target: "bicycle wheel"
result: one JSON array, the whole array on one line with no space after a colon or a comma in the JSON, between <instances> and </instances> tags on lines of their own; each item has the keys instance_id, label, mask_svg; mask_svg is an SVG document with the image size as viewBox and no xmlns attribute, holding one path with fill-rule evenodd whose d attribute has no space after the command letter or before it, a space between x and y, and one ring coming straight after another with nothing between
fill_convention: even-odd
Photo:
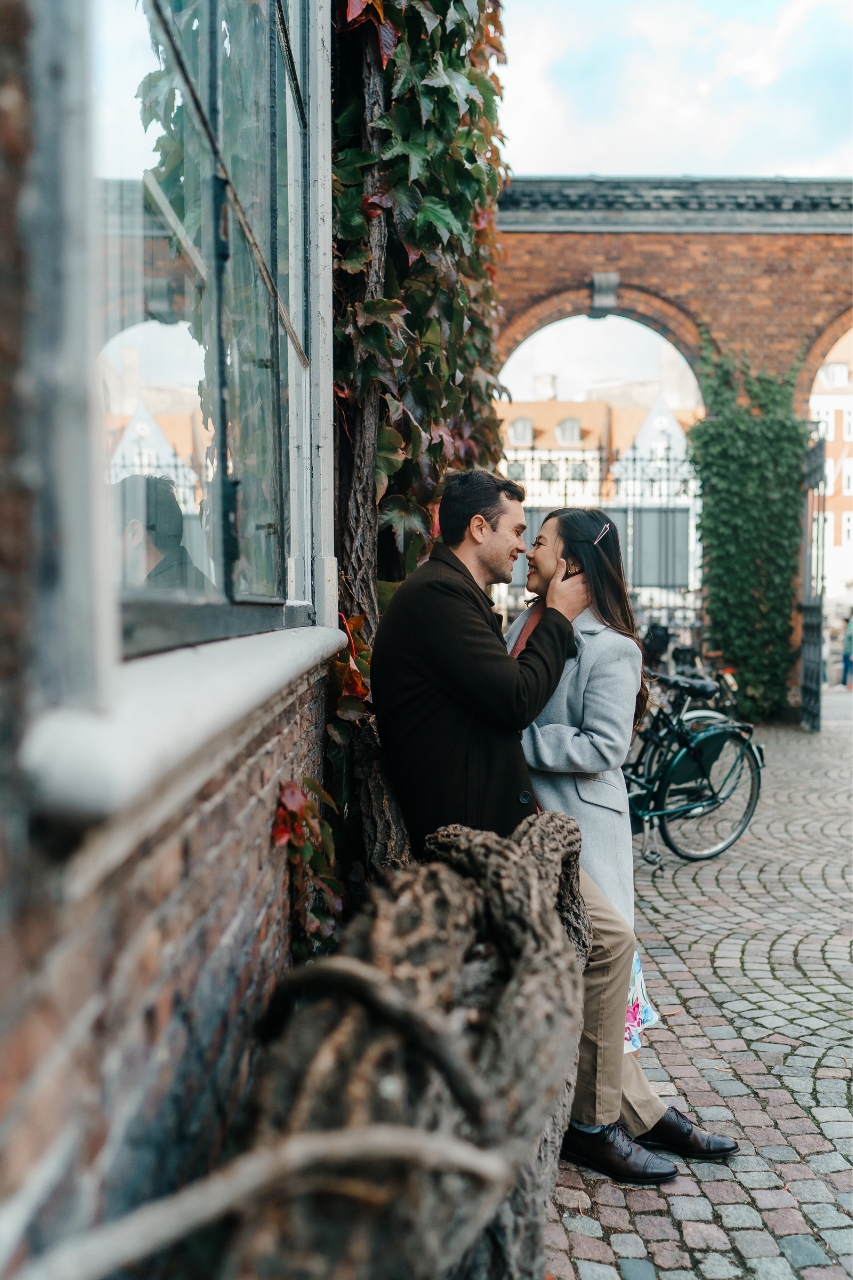
<instances>
[{"instance_id":1,"label":"bicycle wheel","mask_svg":"<svg viewBox=\"0 0 853 1280\"><path fill-rule=\"evenodd\" d=\"M681 813L659 818L660 832L667 846L685 860L706 860L717 856L740 838L753 816L760 790L760 764L755 750L745 737L736 730L719 728L702 734L693 745L693 753L685 749L678 754L667 772L658 796L660 810L683 809Z\"/></svg>"}]
</instances>

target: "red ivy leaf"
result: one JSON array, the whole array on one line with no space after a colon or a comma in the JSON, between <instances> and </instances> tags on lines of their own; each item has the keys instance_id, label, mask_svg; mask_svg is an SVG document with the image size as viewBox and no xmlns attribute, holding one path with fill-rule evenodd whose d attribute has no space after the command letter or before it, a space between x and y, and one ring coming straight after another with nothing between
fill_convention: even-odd
<instances>
[{"instance_id":1,"label":"red ivy leaf","mask_svg":"<svg viewBox=\"0 0 853 1280\"><path fill-rule=\"evenodd\" d=\"M281 798L283 806L298 819L303 819L306 801L306 796L300 787L295 782L289 781L282 784L281 789Z\"/></svg>"}]
</instances>

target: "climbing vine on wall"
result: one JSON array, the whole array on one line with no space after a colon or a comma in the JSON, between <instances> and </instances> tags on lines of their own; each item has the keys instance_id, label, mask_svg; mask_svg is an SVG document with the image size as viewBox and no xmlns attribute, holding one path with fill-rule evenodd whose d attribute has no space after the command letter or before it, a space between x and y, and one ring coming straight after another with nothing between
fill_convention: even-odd
<instances>
[{"instance_id":1,"label":"climbing vine on wall","mask_svg":"<svg viewBox=\"0 0 853 1280\"><path fill-rule=\"evenodd\" d=\"M375 580L397 581L413 570L430 547L435 531L436 490L444 468L495 464L502 450L492 403L497 383L494 209L504 174L496 112L500 89L492 64L503 59L498 0L339 0L334 84L335 386L338 408L340 557L344 608L365 617L366 640L371 641L377 612Z\"/></svg>"},{"instance_id":2,"label":"climbing vine on wall","mask_svg":"<svg viewBox=\"0 0 853 1280\"><path fill-rule=\"evenodd\" d=\"M787 703L787 676L797 655L793 647L791 622L802 533L802 472L809 428L793 414L793 393L798 365L783 379L749 373L728 356L715 357L707 347L699 373L708 416L691 428L690 447L700 480L702 500L700 531L704 556L704 585L710 647L722 650L725 662L736 668L742 712L756 721L777 715Z\"/></svg>"}]
</instances>

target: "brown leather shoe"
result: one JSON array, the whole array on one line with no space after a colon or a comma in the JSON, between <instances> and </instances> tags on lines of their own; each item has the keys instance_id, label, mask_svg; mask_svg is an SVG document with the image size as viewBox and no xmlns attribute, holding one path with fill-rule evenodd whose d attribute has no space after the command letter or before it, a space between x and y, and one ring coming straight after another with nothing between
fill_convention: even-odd
<instances>
[{"instance_id":1,"label":"brown leather shoe","mask_svg":"<svg viewBox=\"0 0 853 1280\"><path fill-rule=\"evenodd\" d=\"M571 1127L566 1131L561 1148L561 1158L565 1161L589 1167L619 1182L637 1185L655 1185L677 1177L677 1168L673 1163L649 1152L635 1142L621 1123L616 1122L605 1127L600 1133L592 1134Z\"/></svg>"},{"instance_id":2,"label":"brown leather shoe","mask_svg":"<svg viewBox=\"0 0 853 1280\"><path fill-rule=\"evenodd\" d=\"M692 1157L707 1160L720 1160L739 1153L738 1143L728 1136L708 1133L694 1124L676 1108L670 1107L650 1131L637 1137L635 1141L648 1149L662 1149L684 1157Z\"/></svg>"}]
</instances>

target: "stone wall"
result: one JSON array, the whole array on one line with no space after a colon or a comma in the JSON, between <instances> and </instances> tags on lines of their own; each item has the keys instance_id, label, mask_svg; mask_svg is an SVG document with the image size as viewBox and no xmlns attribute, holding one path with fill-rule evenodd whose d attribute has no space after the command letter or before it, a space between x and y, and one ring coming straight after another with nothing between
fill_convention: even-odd
<instances>
[{"instance_id":1,"label":"stone wall","mask_svg":"<svg viewBox=\"0 0 853 1280\"><path fill-rule=\"evenodd\" d=\"M257 732L180 812L145 839L97 888L75 901L75 856L60 865L34 853L29 903L0 924L0 1196L12 1197L0 1217L0 1258L6 1229L17 1233L16 1257L104 1217L111 1217L201 1174L217 1160L226 1131L237 1125L253 1071L252 1027L288 957L290 931L288 866L280 853L270 851L270 829L280 779L322 775L325 680L317 669L254 716Z\"/></svg>"}]
</instances>

